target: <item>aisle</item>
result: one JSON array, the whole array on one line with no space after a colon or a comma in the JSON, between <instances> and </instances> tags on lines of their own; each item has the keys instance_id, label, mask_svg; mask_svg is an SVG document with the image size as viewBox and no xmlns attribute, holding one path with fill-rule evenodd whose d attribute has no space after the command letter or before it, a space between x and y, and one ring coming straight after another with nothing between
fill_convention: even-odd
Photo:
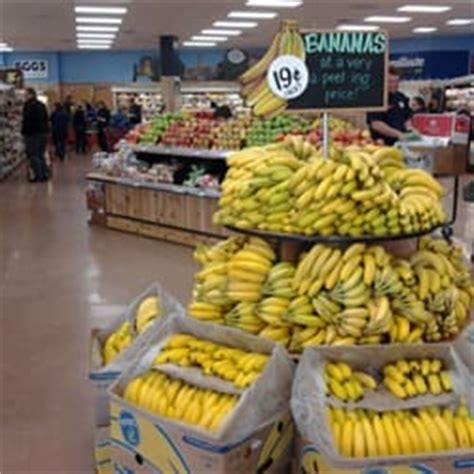
<instances>
[{"instance_id":1,"label":"aisle","mask_svg":"<svg viewBox=\"0 0 474 474\"><path fill-rule=\"evenodd\" d=\"M47 184L31 184L20 182L0 184L0 269L1 273L0 304L2 370L1 433L0 472L5 473L35 472L48 473L92 473L93 425L90 387L87 378L88 334L92 318L99 318L118 310L153 280L159 280L184 303L189 298L193 271L190 249L160 242L87 226L84 194L86 162L76 158L65 164L57 164L54 182Z\"/></svg>"}]
</instances>

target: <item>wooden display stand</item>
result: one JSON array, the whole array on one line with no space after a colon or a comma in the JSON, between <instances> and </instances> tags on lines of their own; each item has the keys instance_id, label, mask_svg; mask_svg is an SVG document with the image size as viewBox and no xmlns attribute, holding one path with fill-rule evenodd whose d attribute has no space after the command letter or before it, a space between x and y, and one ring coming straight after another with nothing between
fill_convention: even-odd
<instances>
[{"instance_id":1,"label":"wooden display stand","mask_svg":"<svg viewBox=\"0 0 474 474\"><path fill-rule=\"evenodd\" d=\"M194 246L199 243L213 244L227 235L225 230L212 224L212 216L217 211L218 197L185 190L181 186L176 188L150 184L95 174L90 174L87 179L91 182L102 183L104 190L104 224L109 228L148 237L169 241L185 245Z\"/></svg>"}]
</instances>

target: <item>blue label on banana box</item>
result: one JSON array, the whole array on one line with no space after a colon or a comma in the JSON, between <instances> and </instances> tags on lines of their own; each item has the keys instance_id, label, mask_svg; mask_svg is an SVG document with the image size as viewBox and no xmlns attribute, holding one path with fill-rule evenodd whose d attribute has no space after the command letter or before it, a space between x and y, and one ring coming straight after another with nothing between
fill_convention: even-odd
<instances>
[{"instance_id":1,"label":"blue label on banana box","mask_svg":"<svg viewBox=\"0 0 474 474\"><path fill-rule=\"evenodd\" d=\"M123 437L128 443L135 447L140 444L140 434L138 424L133 414L127 411L122 411L119 416L119 422L121 429Z\"/></svg>"}]
</instances>

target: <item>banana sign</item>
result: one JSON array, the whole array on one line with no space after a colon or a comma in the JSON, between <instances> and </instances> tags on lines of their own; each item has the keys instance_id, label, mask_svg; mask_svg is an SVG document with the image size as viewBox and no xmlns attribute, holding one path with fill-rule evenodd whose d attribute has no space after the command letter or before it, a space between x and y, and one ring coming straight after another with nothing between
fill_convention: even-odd
<instances>
[{"instance_id":1,"label":"banana sign","mask_svg":"<svg viewBox=\"0 0 474 474\"><path fill-rule=\"evenodd\" d=\"M299 111L325 111L343 109L384 110L387 104L388 35L384 32L334 31L329 30L300 32L296 22L286 21L274 38L269 49L259 62L241 76L242 93L257 116L270 117L277 115L286 110Z\"/></svg>"}]
</instances>

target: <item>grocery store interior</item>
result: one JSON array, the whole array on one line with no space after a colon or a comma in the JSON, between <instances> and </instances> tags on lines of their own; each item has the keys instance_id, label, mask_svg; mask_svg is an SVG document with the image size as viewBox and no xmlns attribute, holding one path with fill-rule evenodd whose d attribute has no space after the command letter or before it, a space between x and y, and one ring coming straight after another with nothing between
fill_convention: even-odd
<instances>
[{"instance_id":1,"label":"grocery store interior","mask_svg":"<svg viewBox=\"0 0 474 474\"><path fill-rule=\"evenodd\" d=\"M470 0L320 1L316 0L0 0L0 473L128 474L143 473L242 474L473 473L474 463L474 1Z\"/></svg>"}]
</instances>

